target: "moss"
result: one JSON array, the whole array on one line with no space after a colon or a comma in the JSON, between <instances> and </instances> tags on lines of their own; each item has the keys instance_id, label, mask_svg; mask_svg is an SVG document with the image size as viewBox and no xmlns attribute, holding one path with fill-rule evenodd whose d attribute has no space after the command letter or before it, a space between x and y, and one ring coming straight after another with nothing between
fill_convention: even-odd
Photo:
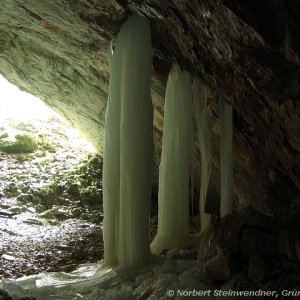
<instances>
[{"instance_id":1,"label":"moss","mask_svg":"<svg viewBox=\"0 0 300 300\"><path fill-rule=\"evenodd\" d=\"M59 194L66 192L73 198L71 199L77 199L83 202L91 204L100 204L102 199L102 185L101 181L102 177L102 159L97 155L91 155L88 159L83 161L80 165L72 170L67 172L63 174L63 180L62 178L62 174L54 178L53 184L49 187L54 193Z\"/></svg>"},{"instance_id":2,"label":"moss","mask_svg":"<svg viewBox=\"0 0 300 300\"><path fill-rule=\"evenodd\" d=\"M0 136L0 140L7 138L9 136L8 133L4 132L6 133L1 134Z\"/></svg>"},{"instance_id":3,"label":"moss","mask_svg":"<svg viewBox=\"0 0 300 300\"><path fill-rule=\"evenodd\" d=\"M29 134L19 134L15 136L15 140L14 141L6 140L1 140L0 143L0 151L7 153L30 153L34 152L37 148L38 146L33 136Z\"/></svg>"},{"instance_id":4,"label":"moss","mask_svg":"<svg viewBox=\"0 0 300 300\"><path fill-rule=\"evenodd\" d=\"M40 134L38 138L38 145L39 149L51 152L52 153L56 152L55 147L55 146L48 138L45 134Z\"/></svg>"}]
</instances>

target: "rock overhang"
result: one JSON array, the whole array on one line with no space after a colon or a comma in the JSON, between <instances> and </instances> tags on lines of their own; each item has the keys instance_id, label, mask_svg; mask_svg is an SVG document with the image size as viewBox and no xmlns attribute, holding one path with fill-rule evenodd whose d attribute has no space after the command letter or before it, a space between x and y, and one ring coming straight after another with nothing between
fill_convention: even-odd
<instances>
[{"instance_id":1,"label":"rock overhang","mask_svg":"<svg viewBox=\"0 0 300 300\"><path fill-rule=\"evenodd\" d=\"M153 0L143 1L69 1L44 1L26 0L21 2L4 0L0 16L0 72L13 83L39 97L82 131L102 154L103 149L104 121L109 75L107 56L110 40L114 39L122 23L132 13L143 15L150 19L152 27L153 63L152 95L154 106L154 134L156 145L155 166L155 183L157 179L163 119L163 109L165 85L171 62L176 60L182 67L201 79L211 90L209 101L211 121L215 126L219 119L217 95L221 94L234 104L234 137L235 193L242 204L251 204L261 211L279 213L283 206L289 206L291 199L284 199L269 192L275 183L269 174L273 172L277 182L281 182L282 189L293 190L292 197L300 190L299 101L300 90L299 77L299 39L295 35L298 22L297 9L291 10L292 1L285 5L281 0L266 3L264 8L270 15L266 22L275 14L274 7L280 6L284 16L276 27L286 31L286 35L275 40L257 25L262 22L260 7L240 7L237 2L219 1L171 1L165 2ZM218 192L219 136L217 132L213 135L213 171L210 190ZM199 171L199 152L195 150L196 168ZM279 205L274 209L274 201Z\"/></svg>"}]
</instances>

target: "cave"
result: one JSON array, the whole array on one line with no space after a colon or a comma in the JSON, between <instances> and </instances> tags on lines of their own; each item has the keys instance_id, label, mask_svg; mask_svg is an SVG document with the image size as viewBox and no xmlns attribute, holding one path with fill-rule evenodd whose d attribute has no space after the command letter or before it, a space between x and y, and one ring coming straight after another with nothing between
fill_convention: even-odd
<instances>
[{"instance_id":1,"label":"cave","mask_svg":"<svg viewBox=\"0 0 300 300\"><path fill-rule=\"evenodd\" d=\"M291 291L300 291L300 154L300 84L299 80L300 34L300 6L296 0L229 1L225 0L200 1L112 0L65 1L3 0L0 15L0 74L16 86L41 99L82 133L102 157L105 153L105 118L115 53L118 52L118 38L120 30L131 16L138 16L148 21L151 31L151 95L153 111L153 138L154 144L151 201L151 215L159 215L160 208L159 191L161 187L160 167L164 144L165 98L172 65L177 64L181 71L188 73L195 86L199 84L202 90L193 92L192 141L189 186L189 234L193 236L193 243L163 249L155 256L149 255L149 261L137 269L132 266L98 265L85 265L72 273L47 274L15 281L3 278L0 288L19 298L29 296L39 299L121 299L162 299L169 296L180 299L187 296L212 297L256 296L260 299L275 297L286 299L294 296ZM205 98L206 121L198 122L200 95ZM206 147L201 127L208 125L207 135L210 145ZM120 234L135 231L129 226L119 229ZM209 162L205 168L203 154L208 151ZM119 156L130 149L136 153L129 143ZM138 135L139 131L130 122L131 130ZM204 182L202 176L205 172L211 176ZM149 160L152 156L148 140ZM138 117L136 125L144 123ZM148 251L143 240L143 252Z\"/></svg>"}]
</instances>

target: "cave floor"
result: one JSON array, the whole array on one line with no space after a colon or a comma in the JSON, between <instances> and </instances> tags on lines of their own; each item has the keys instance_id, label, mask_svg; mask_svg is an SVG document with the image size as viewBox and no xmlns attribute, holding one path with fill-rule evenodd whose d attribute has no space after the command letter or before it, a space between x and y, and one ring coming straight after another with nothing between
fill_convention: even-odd
<instances>
[{"instance_id":1,"label":"cave floor","mask_svg":"<svg viewBox=\"0 0 300 300\"><path fill-rule=\"evenodd\" d=\"M43 271L72 271L78 264L86 262L94 262L102 258L102 236L100 226L75 219L71 219L59 222L59 224L46 226L33 224L27 224L23 222L32 218L32 213L23 213L14 218L0 218L1 243L0 247L1 261L1 265L0 274L5 278L15 278L27 275L37 274Z\"/></svg>"}]
</instances>

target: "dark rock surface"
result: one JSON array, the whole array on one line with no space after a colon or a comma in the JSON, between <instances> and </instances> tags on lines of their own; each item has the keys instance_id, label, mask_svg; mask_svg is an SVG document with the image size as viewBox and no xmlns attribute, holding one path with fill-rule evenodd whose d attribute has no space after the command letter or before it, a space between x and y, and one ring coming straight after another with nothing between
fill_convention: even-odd
<instances>
[{"instance_id":1,"label":"dark rock surface","mask_svg":"<svg viewBox=\"0 0 300 300\"><path fill-rule=\"evenodd\" d=\"M261 214L250 207L235 215L227 215L220 223L213 226L210 231L202 235L201 244L198 254L198 265L204 269L206 281L224 285L238 290L275 290L279 292L285 290L293 290L299 288L300 264L300 258L296 254L299 248L296 237L299 236L300 228L294 228L294 232L287 229L287 225L283 226L276 220ZM272 225L268 228L256 226L259 224L268 224ZM250 215L252 220L261 220L258 222L246 222ZM226 234L229 232L235 232L232 234ZM233 243L233 235L236 241Z\"/></svg>"},{"instance_id":2,"label":"dark rock surface","mask_svg":"<svg viewBox=\"0 0 300 300\"><path fill-rule=\"evenodd\" d=\"M234 106L234 169L236 208L251 205L262 213L271 215L285 222L290 214L291 206L300 189L300 107L299 103L300 91L300 7L296 0L253 1L205 0L140 1L114 0L107 1L83 0L70 1L5 0L1 2L0 21L0 72L13 83L39 97L64 116L96 145L101 155L103 149L104 119L108 85L109 70L107 62L107 53L110 41L115 37L122 23L132 12L143 15L151 19L153 47L153 75L152 94L155 111L154 115L156 151L156 168L159 163L160 144L163 120L163 101L166 79L172 61L177 60L181 66L202 79L211 90L209 104L213 137L213 170L209 194L211 199L219 192L219 172L218 168L219 146L219 117L217 95L224 95ZM197 162L195 183L199 182L199 151L194 151ZM157 167L154 178L157 184Z\"/></svg>"}]
</instances>

